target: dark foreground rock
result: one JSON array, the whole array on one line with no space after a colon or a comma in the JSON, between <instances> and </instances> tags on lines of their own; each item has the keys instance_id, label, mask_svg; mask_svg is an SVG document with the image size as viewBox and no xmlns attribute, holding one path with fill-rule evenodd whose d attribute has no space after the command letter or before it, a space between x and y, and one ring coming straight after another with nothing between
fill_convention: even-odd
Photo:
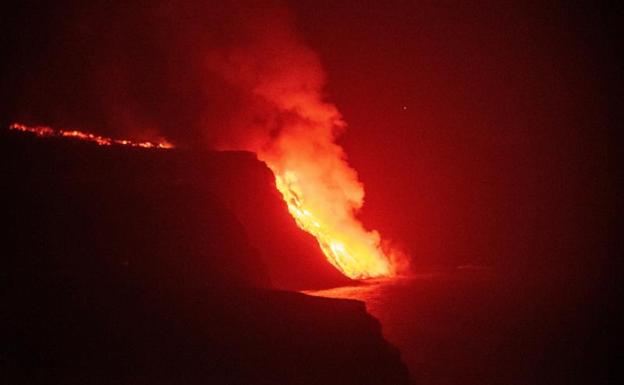
<instances>
[{"instance_id":1,"label":"dark foreground rock","mask_svg":"<svg viewBox=\"0 0 624 385\"><path fill-rule=\"evenodd\" d=\"M271 204L257 203L251 198L268 196L267 171L247 154L193 154L110 147L54 139L42 140L5 132L1 139L3 190L3 248L0 271L2 284L2 346L0 359L2 383L18 384L407 384L407 372L396 350L383 340L378 322L367 314L361 302L317 298L271 289L272 273L280 263L272 263L247 234L261 223L243 225L244 215L234 213L248 205L250 212L270 212ZM320 269L307 277L332 282L331 275ZM268 242L283 230L275 230L261 242Z\"/></svg>"},{"instance_id":2,"label":"dark foreground rock","mask_svg":"<svg viewBox=\"0 0 624 385\"><path fill-rule=\"evenodd\" d=\"M95 277L81 276L34 277L29 281L12 282L9 294L21 293L9 300L8 336L3 337L5 383L18 384L352 384L406 384L406 372L395 350L382 339L379 324L366 313L362 304L354 301L315 298L296 293L256 290L202 290L172 293L166 289L158 291L127 280L116 281L114 286Z\"/></svg>"}]
</instances>

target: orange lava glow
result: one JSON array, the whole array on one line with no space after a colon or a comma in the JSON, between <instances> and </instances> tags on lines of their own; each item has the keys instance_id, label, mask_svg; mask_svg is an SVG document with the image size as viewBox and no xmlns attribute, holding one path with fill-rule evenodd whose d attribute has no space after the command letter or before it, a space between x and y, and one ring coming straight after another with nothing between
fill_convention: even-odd
<instances>
[{"instance_id":1,"label":"orange lava glow","mask_svg":"<svg viewBox=\"0 0 624 385\"><path fill-rule=\"evenodd\" d=\"M93 142L99 145L103 145L107 146L114 145L122 145L134 147L151 148L168 149L173 148L173 145L165 141L159 142L137 142L125 139L114 139L80 131L74 130L56 130L46 126L29 126L18 123L14 123L9 126L9 129L25 132L29 132L41 137L64 137L73 138Z\"/></svg>"},{"instance_id":2,"label":"orange lava glow","mask_svg":"<svg viewBox=\"0 0 624 385\"><path fill-rule=\"evenodd\" d=\"M290 213L294 218L298 226L315 237L322 251L330 263L349 278L358 279L364 279L378 277L385 277L394 275L392 266L388 258L380 248L380 235L375 231L366 231L361 224L351 214L337 220L337 214L343 210L332 211L330 207L314 207L314 197L306 196L306 192L311 195L319 186L307 185L293 171L289 170L279 174L273 170L276 177L276 186L286 202Z\"/></svg>"}]
</instances>

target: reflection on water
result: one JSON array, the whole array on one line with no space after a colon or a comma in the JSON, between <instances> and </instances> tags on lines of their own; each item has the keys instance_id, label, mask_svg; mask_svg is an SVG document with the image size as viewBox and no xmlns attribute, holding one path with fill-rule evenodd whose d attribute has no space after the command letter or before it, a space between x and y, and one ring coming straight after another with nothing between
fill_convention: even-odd
<instances>
[{"instance_id":1,"label":"reflection on water","mask_svg":"<svg viewBox=\"0 0 624 385\"><path fill-rule=\"evenodd\" d=\"M587 350L588 340L594 339L588 329L592 315L585 307L592 299L577 280L559 275L549 276L525 276L497 273L489 269L460 269L455 271L367 281L359 285L318 291L305 291L309 295L360 300L365 302L368 312L380 320L385 338L399 349L417 384L538 384L585 383L589 364L599 364L596 354Z\"/></svg>"},{"instance_id":2,"label":"reflection on water","mask_svg":"<svg viewBox=\"0 0 624 385\"><path fill-rule=\"evenodd\" d=\"M384 293L403 288L412 284L416 280L432 279L436 274L421 274L423 275L404 276L392 278L383 278L366 280L356 285L319 290L302 291L309 295L333 298L352 299L364 301L370 311L378 305L378 301L384 297Z\"/></svg>"},{"instance_id":3,"label":"reflection on water","mask_svg":"<svg viewBox=\"0 0 624 385\"><path fill-rule=\"evenodd\" d=\"M442 278L440 274L422 274L418 275L389 278L383 278L364 281L356 285L313 291L303 291L309 295L335 298L359 300L365 303L368 312L380 321L384 337L400 350L403 360L408 366L413 377L416 377L416 368L421 366L417 356L418 350L413 348L412 344L417 344L417 318L411 311L411 301L410 294L419 283Z\"/></svg>"}]
</instances>

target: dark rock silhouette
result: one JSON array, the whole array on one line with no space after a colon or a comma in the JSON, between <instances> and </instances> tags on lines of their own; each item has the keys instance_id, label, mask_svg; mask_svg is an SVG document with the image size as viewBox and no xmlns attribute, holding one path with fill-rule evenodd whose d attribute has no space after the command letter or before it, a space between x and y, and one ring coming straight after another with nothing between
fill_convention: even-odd
<instances>
[{"instance_id":1,"label":"dark rock silhouette","mask_svg":"<svg viewBox=\"0 0 624 385\"><path fill-rule=\"evenodd\" d=\"M296 264L296 255L283 255L288 261L270 260L271 243L295 230L286 213L269 215L280 202L276 193L270 192L270 173L248 153L191 153L102 146L62 139L41 139L4 130L0 142L1 164L3 179L3 256L2 261L3 331L0 363L3 383L128 384L407 384L407 372L396 350L382 339L379 322L369 316L361 302L318 298L272 289L272 271L280 271L277 277L287 276L286 267L292 264L292 274L326 286L342 282L323 266L308 274ZM303 236L289 245L314 241ZM280 254L288 250L279 244L275 248ZM266 235L251 235L263 227Z\"/></svg>"}]
</instances>

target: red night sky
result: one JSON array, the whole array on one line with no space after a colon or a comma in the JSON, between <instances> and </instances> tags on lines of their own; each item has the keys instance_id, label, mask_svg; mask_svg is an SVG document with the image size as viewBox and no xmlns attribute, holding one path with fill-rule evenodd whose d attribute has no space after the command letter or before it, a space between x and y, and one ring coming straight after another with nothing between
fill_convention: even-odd
<instances>
[{"instance_id":1,"label":"red night sky","mask_svg":"<svg viewBox=\"0 0 624 385\"><path fill-rule=\"evenodd\" d=\"M236 14L226 5L189 5L172 11L179 19L162 17L136 23L143 16L143 7L52 7L32 12L28 5L20 5L6 25L20 32L7 41L10 53L5 60L4 119L73 127L119 136L129 131L159 132L178 143L196 143L196 138L219 137L225 128L223 118L236 113L237 95L224 88L219 80L207 79L202 54L213 47L236 41L238 28L247 19L284 12L293 16L299 39L317 53L328 78L323 93L342 113L349 129L338 139L367 189L362 220L409 254L416 265L492 264L517 267L592 265L605 259L612 251L615 193L615 105L612 100L618 67L614 50L615 10L584 4L578 5L491 1L469 4L446 2L337 2L299 1L270 7L253 5ZM197 129L199 120L211 130Z\"/></svg>"},{"instance_id":2,"label":"red night sky","mask_svg":"<svg viewBox=\"0 0 624 385\"><path fill-rule=\"evenodd\" d=\"M256 1L60 1L45 4L35 1L7 1L0 4L0 143L8 198L3 200L7 256L0 270L10 283L8 342L8 365L20 384L31 378L103 383L209 383L387 384L588 383L607 383L615 363L619 301L621 191L621 63L618 59L622 7L587 1L338 1L310 0ZM171 151L110 144L172 143ZM407 264L393 264L397 255L406 257Z\"/></svg>"}]
</instances>

